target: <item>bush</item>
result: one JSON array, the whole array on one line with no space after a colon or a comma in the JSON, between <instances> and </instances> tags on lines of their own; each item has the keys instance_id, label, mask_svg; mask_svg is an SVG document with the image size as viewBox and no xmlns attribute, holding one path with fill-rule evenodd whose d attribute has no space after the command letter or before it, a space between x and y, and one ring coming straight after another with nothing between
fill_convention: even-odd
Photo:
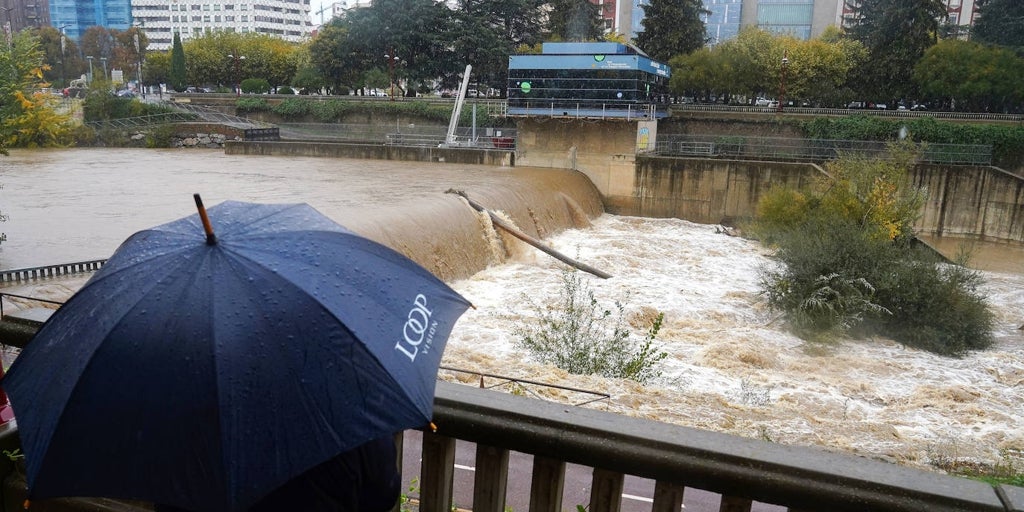
<instances>
[{"instance_id":1,"label":"bush","mask_svg":"<svg viewBox=\"0 0 1024 512\"><path fill-rule=\"evenodd\" d=\"M295 91L290 87L286 86L281 86L283 87L278 87L277 90L276 94L283 95L294 95Z\"/></svg>"},{"instance_id":2,"label":"bush","mask_svg":"<svg viewBox=\"0 0 1024 512\"><path fill-rule=\"evenodd\" d=\"M303 117L309 113L310 102L306 100L297 98L290 98L282 101L277 105L272 108L273 112L285 119L295 119Z\"/></svg>"},{"instance_id":3,"label":"bush","mask_svg":"<svg viewBox=\"0 0 1024 512\"><path fill-rule=\"evenodd\" d=\"M247 97L245 98L238 98L235 105L236 113L259 112L269 111L271 108L268 102L263 98L258 97L254 98Z\"/></svg>"},{"instance_id":4,"label":"bush","mask_svg":"<svg viewBox=\"0 0 1024 512\"><path fill-rule=\"evenodd\" d=\"M253 94L258 94L269 93L271 88L269 83L266 79L258 78L249 78L242 81L240 85L241 91L242 93Z\"/></svg>"},{"instance_id":5,"label":"bush","mask_svg":"<svg viewBox=\"0 0 1024 512\"><path fill-rule=\"evenodd\" d=\"M992 342L993 317L983 297L977 291L981 275L963 267L943 263L915 242L908 228L913 219L911 207L921 201L911 193L899 193L892 185L903 179L899 167L910 163L898 157L872 164L862 159L839 159L829 166L836 181L807 202L808 208L785 208L787 194L781 191L766 196L768 218L755 220L756 232L762 232L777 247L776 256L782 266L761 270L761 287L771 308L782 311L796 335L809 340L826 340L845 335L883 335L908 345L945 355L962 356L968 351L987 348Z\"/></svg>"},{"instance_id":6,"label":"bush","mask_svg":"<svg viewBox=\"0 0 1024 512\"><path fill-rule=\"evenodd\" d=\"M562 274L563 287L560 292L558 304L552 309L542 307L530 301L538 316L536 324L526 324L514 330L518 345L529 351L541 360L574 374L595 374L612 378L627 378L644 384L662 373L656 367L668 354L656 350L653 344L662 324L663 314L658 314L641 343L636 344L625 322L624 307L621 303L615 303L616 315L599 305L592 290L581 279L579 273L566 269Z\"/></svg>"}]
</instances>

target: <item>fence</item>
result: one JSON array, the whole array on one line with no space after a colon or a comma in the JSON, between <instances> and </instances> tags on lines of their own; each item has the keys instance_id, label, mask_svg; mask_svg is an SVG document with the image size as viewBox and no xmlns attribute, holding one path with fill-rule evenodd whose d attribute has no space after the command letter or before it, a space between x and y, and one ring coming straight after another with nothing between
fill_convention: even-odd
<instances>
[{"instance_id":1,"label":"fence","mask_svg":"<svg viewBox=\"0 0 1024 512\"><path fill-rule=\"evenodd\" d=\"M282 138L295 140L379 143L394 145L436 147L446 143L448 126L403 124L385 125L327 123L281 123L279 127ZM518 131L514 128L473 127L461 127L456 129L454 146L505 149L514 149Z\"/></svg>"},{"instance_id":2,"label":"fence","mask_svg":"<svg viewBox=\"0 0 1024 512\"><path fill-rule=\"evenodd\" d=\"M791 115L826 116L837 116L866 115L878 117L901 118L913 118L930 117L938 119L992 121L1024 122L1024 115L1014 114L958 112L923 111L873 109L821 108L786 106L781 110L775 107L763 107L711 104L675 104L671 106L672 113L697 112L765 113Z\"/></svg>"},{"instance_id":3,"label":"fence","mask_svg":"<svg viewBox=\"0 0 1024 512\"><path fill-rule=\"evenodd\" d=\"M704 156L766 160L801 161L821 162L835 159L844 154L881 158L889 157L886 142L818 139L807 139L737 136L711 136L659 134L653 154L664 156ZM920 151L918 161L924 163L974 165L992 165L992 145L944 144L917 144Z\"/></svg>"},{"instance_id":4,"label":"fence","mask_svg":"<svg viewBox=\"0 0 1024 512\"><path fill-rule=\"evenodd\" d=\"M51 265L35 267L0 271L0 282L4 283L13 282L49 277L66 275L96 271L106 263L107 259L99 259L79 262Z\"/></svg>"}]
</instances>

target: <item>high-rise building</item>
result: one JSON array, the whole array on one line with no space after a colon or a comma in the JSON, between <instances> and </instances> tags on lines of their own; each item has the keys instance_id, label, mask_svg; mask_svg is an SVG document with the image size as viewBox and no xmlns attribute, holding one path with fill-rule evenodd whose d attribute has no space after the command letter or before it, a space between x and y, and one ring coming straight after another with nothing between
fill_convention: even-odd
<instances>
[{"instance_id":1,"label":"high-rise building","mask_svg":"<svg viewBox=\"0 0 1024 512\"><path fill-rule=\"evenodd\" d=\"M51 24L56 27L63 27L63 32L69 37L77 41L88 28L94 26L103 26L111 29L126 30L131 26L132 22L131 0L49 0L49 12Z\"/></svg>"},{"instance_id":2,"label":"high-rise building","mask_svg":"<svg viewBox=\"0 0 1024 512\"><path fill-rule=\"evenodd\" d=\"M706 25L707 36L710 44L716 44L735 37L741 27L754 26L777 33L787 33L803 39L808 39L822 33L827 26L839 24L843 0L704 0L703 5L710 13L702 18ZM632 39L643 30L642 22L644 15L642 5L649 4L649 0L621 0L616 11L619 17L615 24L619 31Z\"/></svg>"},{"instance_id":3,"label":"high-rise building","mask_svg":"<svg viewBox=\"0 0 1024 512\"><path fill-rule=\"evenodd\" d=\"M13 34L26 28L30 28L50 25L49 4L48 0L16 0L12 2L8 0L7 5L0 8L0 22L5 33Z\"/></svg>"},{"instance_id":4,"label":"high-rise building","mask_svg":"<svg viewBox=\"0 0 1024 512\"><path fill-rule=\"evenodd\" d=\"M229 32L271 34L288 41L298 42L308 37L312 29L309 0L132 0L132 14L136 23L142 27L149 41L149 50L166 50L172 46L174 33L179 33L182 41L214 32Z\"/></svg>"}]
</instances>

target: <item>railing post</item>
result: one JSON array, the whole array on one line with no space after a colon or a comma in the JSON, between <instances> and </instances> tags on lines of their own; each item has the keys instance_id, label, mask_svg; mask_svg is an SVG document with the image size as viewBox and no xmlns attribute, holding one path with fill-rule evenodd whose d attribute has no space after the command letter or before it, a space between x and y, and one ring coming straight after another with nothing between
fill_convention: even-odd
<instances>
[{"instance_id":1,"label":"railing post","mask_svg":"<svg viewBox=\"0 0 1024 512\"><path fill-rule=\"evenodd\" d=\"M564 486L566 461L554 459L541 456L534 456L532 480L531 485L530 512L561 512L562 497Z\"/></svg>"},{"instance_id":2,"label":"railing post","mask_svg":"<svg viewBox=\"0 0 1024 512\"><path fill-rule=\"evenodd\" d=\"M722 498L719 512L751 512L752 500L750 499L732 496L727 496L723 495Z\"/></svg>"},{"instance_id":3,"label":"railing post","mask_svg":"<svg viewBox=\"0 0 1024 512\"><path fill-rule=\"evenodd\" d=\"M473 504L473 510L481 512L503 512L505 506L508 474L509 456L509 450L500 448L476 444L476 465L474 481Z\"/></svg>"},{"instance_id":4,"label":"railing post","mask_svg":"<svg viewBox=\"0 0 1024 512\"><path fill-rule=\"evenodd\" d=\"M685 487L679 484L669 483L660 480L656 482L652 507L652 512L678 512L682 509Z\"/></svg>"},{"instance_id":5,"label":"railing post","mask_svg":"<svg viewBox=\"0 0 1024 512\"><path fill-rule=\"evenodd\" d=\"M599 468L594 468L592 479L592 487L590 497L589 512L619 512L621 508L621 499L624 481L624 474Z\"/></svg>"},{"instance_id":6,"label":"railing post","mask_svg":"<svg viewBox=\"0 0 1024 512\"><path fill-rule=\"evenodd\" d=\"M420 512L451 512L453 488L455 451L456 443L455 439L428 432L424 432L422 440L421 487L421 495Z\"/></svg>"}]
</instances>

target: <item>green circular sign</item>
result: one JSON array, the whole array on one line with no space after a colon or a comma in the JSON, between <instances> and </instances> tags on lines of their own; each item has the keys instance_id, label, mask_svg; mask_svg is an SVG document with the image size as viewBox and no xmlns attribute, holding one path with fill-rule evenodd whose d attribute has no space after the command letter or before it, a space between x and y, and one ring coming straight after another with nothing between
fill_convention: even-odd
<instances>
[{"instance_id":1,"label":"green circular sign","mask_svg":"<svg viewBox=\"0 0 1024 512\"><path fill-rule=\"evenodd\" d=\"M605 58L605 55L594 55L594 60L598 62L602 62Z\"/></svg>"},{"instance_id":2,"label":"green circular sign","mask_svg":"<svg viewBox=\"0 0 1024 512\"><path fill-rule=\"evenodd\" d=\"M529 94L532 88L532 86L531 82L525 81L520 83L520 88L523 94Z\"/></svg>"}]
</instances>

